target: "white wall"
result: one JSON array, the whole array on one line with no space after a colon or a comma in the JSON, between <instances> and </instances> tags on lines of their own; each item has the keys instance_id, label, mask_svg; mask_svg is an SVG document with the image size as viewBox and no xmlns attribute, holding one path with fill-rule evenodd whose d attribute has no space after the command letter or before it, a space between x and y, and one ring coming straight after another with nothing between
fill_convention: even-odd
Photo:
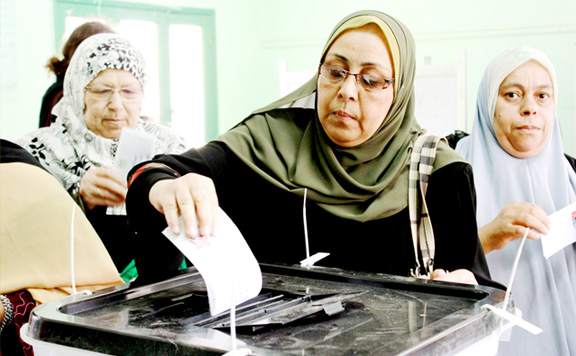
<instances>
[{"instance_id":1,"label":"white wall","mask_svg":"<svg viewBox=\"0 0 576 356\"><path fill-rule=\"evenodd\" d=\"M44 66L53 51L54 43L52 5L51 0L0 0L0 138L14 139L37 126L42 95L53 80Z\"/></svg>"},{"instance_id":2,"label":"white wall","mask_svg":"<svg viewBox=\"0 0 576 356\"><path fill-rule=\"evenodd\" d=\"M145 0L149 3L214 8L216 16L219 127L221 132L232 126L252 111L280 97L279 61L283 61L289 71L312 71L316 68L320 50L332 28L341 18L353 11L364 9L375 9L387 12L401 20L412 30L417 42L418 65L423 66L426 61L438 66L463 65L464 81L464 117L459 119L458 128L469 128L473 111L477 86L484 68L488 61L504 48L522 45L530 45L544 50L555 64L559 75L559 110L568 152L576 153L573 133L576 128L576 0L511 0L504 2L497 0L472 1L468 0L360 0L351 1L321 0ZM54 48L52 0L0 0L0 59L2 66L0 73L0 136L12 139L36 127L41 97L52 79L43 67L49 56L57 52Z\"/></svg>"},{"instance_id":3,"label":"white wall","mask_svg":"<svg viewBox=\"0 0 576 356\"><path fill-rule=\"evenodd\" d=\"M576 0L550 0L545 2L533 0L512 0L504 2L497 0L476 1L456 0L359 0L355 1L305 0L281 1L253 0L249 3L259 10L244 13L248 19L251 15L254 19L245 23L251 28L249 36L243 42L249 41L252 48L256 45L258 57L253 56L252 72L235 85L228 81L227 86L236 87L250 83L252 90L249 97L241 94L231 99L241 113L269 103L280 95L277 70L277 61L285 61L290 71L308 71L316 67L320 51L333 26L343 17L351 12L363 9L376 9L393 15L408 26L415 36L418 67L423 67L426 61L441 67L451 66L460 67L463 77L463 101L456 128L469 130L472 122L477 88L484 69L488 62L505 48L527 45L539 48L550 56L559 74L559 105L558 109L564 136L564 142L568 152L576 153L574 135L576 116ZM231 126L235 121L228 121L229 117L221 117L221 127ZM420 117L419 121L426 122L427 117ZM257 71L267 73L259 76Z\"/></svg>"}]
</instances>

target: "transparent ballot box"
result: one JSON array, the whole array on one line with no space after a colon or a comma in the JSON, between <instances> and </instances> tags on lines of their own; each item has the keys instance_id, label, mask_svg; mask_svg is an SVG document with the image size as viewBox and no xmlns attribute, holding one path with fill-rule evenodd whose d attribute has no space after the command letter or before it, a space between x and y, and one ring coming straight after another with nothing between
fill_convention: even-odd
<instances>
[{"instance_id":1,"label":"transparent ballot box","mask_svg":"<svg viewBox=\"0 0 576 356\"><path fill-rule=\"evenodd\" d=\"M258 355L286 354L291 355L411 354L442 355L458 353L494 335L502 325L501 320L481 305L498 305L504 300L504 291L484 286L471 286L378 274L357 273L322 267L305 268L262 264L263 288L259 296L236 307L236 331L238 347L248 348ZM211 317L204 283L198 272L192 268L179 275L158 283L135 287L123 286L101 291L92 295L70 297L61 301L44 304L34 310L24 336L33 344L81 352L114 355L220 355L232 349L229 312Z\"/></svg>"}]
</instances>

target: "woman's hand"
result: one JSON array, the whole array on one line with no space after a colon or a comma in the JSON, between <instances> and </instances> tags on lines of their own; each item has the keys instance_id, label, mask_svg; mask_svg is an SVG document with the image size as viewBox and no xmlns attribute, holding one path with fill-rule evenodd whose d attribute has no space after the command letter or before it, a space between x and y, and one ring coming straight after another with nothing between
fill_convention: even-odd
<instances>
[{"instance_id":1,"label":"woman's hand","mask_svg":"<svg viewBox=\"0 0 576 356\"><path fill-rule=\"evenodd\" d=\"M85 173L80 182L80 186L79 193L89 209L99 206L114 206L124 203L126 197L127 185L125 181L115 169L104 167L92 167Z\"/></svg>"},{"instance_id":2,"label":"woman's hand","mask_svg":"<svg viewBox=\"0 0 576 356\"><path fill-rule=\"evenodd\" d=\"M504 247L511 241L522 237L526 228L530 228L528 239L538 239L541 234L546 234L549 232L550 222L546 213L540 208L533 204L527 203L512 203L505 206L494 220L479 229L479 235L482 246L485 253L500 249Z\"/></svg>"},{"instance_id":3,"label":"woman's hand","mask_svg":"<svg viewBox=\"0 0 576 356\"><path fill-rule=\"evenodd\" d=\"M179 234L180 230L178 217L182 216L184 232L188 237L207 236L213 235L218 207L218 200L215 188L212 179L195 173L189 173L184 176L174 179L159 181L153 185L149 193L149 201L158 211L164 214L167 223L173 233Z\"/></svg>"},{"instance_id":4,"label":"woman's hand","mask_svg":"<svg viewBox=\"0 0 576 356\"><path fill-rule=\"evenodd\" d=\"M437 269L432 272L431 277L432 280L452 282L461 283L467 284L478 285L478 283L473 273L466 269L460 269L449 272L443 269Z\"/></svg>"}]
</instances>

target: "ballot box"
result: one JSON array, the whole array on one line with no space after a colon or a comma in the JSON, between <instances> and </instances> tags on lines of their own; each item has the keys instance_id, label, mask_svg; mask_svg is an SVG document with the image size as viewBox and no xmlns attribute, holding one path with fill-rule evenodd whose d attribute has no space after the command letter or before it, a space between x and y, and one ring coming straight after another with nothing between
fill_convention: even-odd
<instances>
[{"instance_id":1,"label":"ballot box","mask_svg":"<svg viewBox=\"0 0 576 356\"><path fill-rule=\"evenodd\" d=\"M356 354L393 355L410 354L439 355L454 354L470 349L498 333L502 324L499 318L482 306L486 304L500 305L504 298L504 291L484 286L469 286L379 274L356 273L320 267L307 268L260 264L263 274L263 289L259 296L237 306L235 321L238 347L250 348L256 355L349 355ZM38 349L52 349L54 355L82 354L137 355L219 355L232 349L229 313L210 316L205 286L199 273L192 268L182 274L158 283L136 287L122 286L87 295L76 296L39 306L33 311L24 336Z\"/></svg>"}]
</instances>

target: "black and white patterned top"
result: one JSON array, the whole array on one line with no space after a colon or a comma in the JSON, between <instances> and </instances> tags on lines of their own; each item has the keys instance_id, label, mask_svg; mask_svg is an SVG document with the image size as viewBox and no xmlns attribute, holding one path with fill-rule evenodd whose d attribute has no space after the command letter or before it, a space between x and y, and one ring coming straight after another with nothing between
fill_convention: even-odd
<instances>
[{"instance_id":1,"label":"black and white patterned top","mask_svg":"<svg viewBox=\"0 0 576 356\"><path fill-rule=\"evenodd\" d=\"M49 127L39 129L19 139L18 143L27 150L49 171L58 178L67 191L76 199L78 199L79 182L87 170L94 166L115 166L114 158L118 144L116 140L109 139L96 135L86 128L77 127L66 120L58 120ZM140 120L136 128L145 132L155 138L153 150L154 154L171 153L182 153L185 149L185 145L182 139L165 127L145 120Z\"/></svg>"}]
</instances>

